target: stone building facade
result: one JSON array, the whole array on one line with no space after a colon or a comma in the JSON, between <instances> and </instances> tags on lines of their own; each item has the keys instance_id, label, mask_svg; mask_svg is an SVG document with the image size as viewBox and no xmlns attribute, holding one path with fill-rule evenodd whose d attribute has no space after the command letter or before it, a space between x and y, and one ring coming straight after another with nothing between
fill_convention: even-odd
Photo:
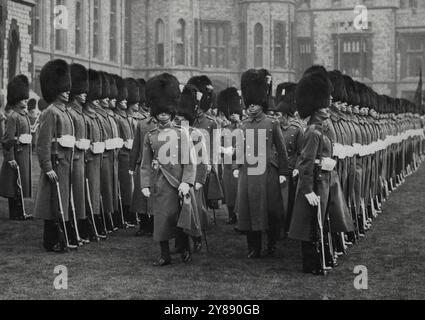
<instances>
[{"instance_id":1,"label":"stone building facade","mask_svg":"<svg viewBox=\"0 0 425 320\"><path fill-rule=\"evenodd\" d=\"M241 72L251 67L271 69L275 84L285 81L297 81L304 69L313 63L323 64L330 69L337 68L374 87L378 92L398 96L411 97L417 87L419 66L425 62L425 1L419 0L101 0L0 0L0 99L10 77L16 73L24 73L31 77L34 91L40 93L38 77L42 66L52 58L62 58L70 62L82 63L88 67L135 78L148 78L161 72L174 73L182 83L200 73L209 75L218 89L231 85L238 86ZM359 13L354 11L355 5L364 5L367 9L367 23L361 19L363 29L355 28Z\"/></svg>"}]
</instances>

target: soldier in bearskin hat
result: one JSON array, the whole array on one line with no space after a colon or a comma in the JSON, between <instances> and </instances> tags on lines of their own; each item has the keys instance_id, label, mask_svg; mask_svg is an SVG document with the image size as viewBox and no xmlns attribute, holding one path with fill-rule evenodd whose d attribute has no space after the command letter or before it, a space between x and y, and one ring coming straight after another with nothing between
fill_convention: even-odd
<instances>
[{"instance_id":1,"label":"soldier in bearskin hat","mask_svg":"<svg viewBox=\"0 0 425 320\"><path fill-rule=\"evenodd\" d=\"M105 223L101 211L100 197L101 181L101 167L103 155L105 148L102 123L99 119L96 110L100 109L100 101L102 97L102 81L100 73L91 69L88 71L89 87L85 106L84 104L83 112L86 120L87 138L90 142L90 146L85 155L85 179L86 211L89 219L87 219L88 225L83 233L82 237L89 236L91 241L98 241L99 239L106 239Z\"/></svg>"},{"instance_id":2,"label":"soldier in bearskin hat","mask_svg":"<svg viewBox=\"0 0 425 320\"><path fill-rule=\"evenodd\" d=\"M40 122L40 130L37 142L37 152L41 169L41 174L35 206L35 216L44 220L44 247L47 251L62 252L66 250L67 246L72 248L67 241L67 231L63 226L66 222L69 227L69 214L71 170L73 151L75 144L75 133L72 119L67 110L66 105L69 101L69 96L71 89L71 78L69 66L64 60L59 59L48 62L41 71L40 76L41 89L44 100L51 105L42 114ZM59 184L60 195L56 191Z\"/></svg>"},{"instance_id":3,"label":"soldier in bearskin hat","mask_svg":"<svg viewBox=\"0 0 425 320\"><path fill-rule=\"evenodd\" d=\"M202 93L202 97L193 125L196 128L201 130L204 134L206 138L210 161L209 174L205 189L207 203L210 208L215 209L219 209L218 201L224 199L224 196L218 173L218 154L213 150L216 150L216 146L219 145L219 141L215 141L214 136L215 138L214 132L218 129L218 125L214 117L213 117L207 113L212 107L214 98L214 88L210 79L204 75L193 77L186 83L194 86Z\"/></svg>"},{"instance_id":4,"label":"soldier in bearskin hat","mask_svg":"<svg viewBox=\"0 0 425 320\"><path fill-rule=\"evenodd\" d=\"M243 106L241 93L236 87L230 87L220 92L217 101L219 111L224 115L227 120L228 124L222 128L222 148L223 166L223 183L226 207L227 206L229 215L227 223L233 225L237 223L237 218L235 210L237 195L238 179L233 176L232 169L236 162L234 158L235 154L234 151L236 147L235 134L236 136L238 130L240 130L242 122L242 114Z\"/></svg>"},{"instance_id":5,"label":"soldier in bearskin hat","mask_svg":"<svg viewBox=\"0 0 425 320\"><path fill-rule=\"evenodd\" d=\"M267 250L268 255L273 256L275 251L276 243L279 237L283 204L281 192L281 184L285 183L289 172L287 153L282 132L279 125L279 121L266 115L269 105L269 97L271 93L271 84L272 80L267 70L256 70L252 69L243 73L241 81L242 95L250 117L243 122L242 129L245 137L252 137L245 140L246 160L234 172L234 177L239 177L238 186L238 229L247 232L248 254L248 259L256 259L261 257L262 243L262 232L267 232L268 238ZM266 132L265 141L260 140L260 132Z\"/></svg>"},{"instance_id":6,"label":"soldier in bearskin hat","mask_svg":"<svg viewBox=\"0 0 425 320\"><path fill-rule=\"evenodd\" d=\"M194 85L186 85L182 90L180 100L177 109L177 115L175 121L178 125L183 125L184 128L188 129L197 153L196 180L195 179L194 191L197 209L200 222L201 231L205 232L209 226L207 207L204 190L203 189L207 179L209 160L207 151L205 138L201 131L193 127L199 105L202 99L202 94ZM196 253L202 250L202 237L200 235L192 237L194 246L194 252Z\"/></svg>"},{"instance_id":7,"label":"soldier in bearskin hat","mask_svg":"<svg viewBox=\"0 0 425 320\"><path fill-rule=\"evenodd\" d=\"M82 232L86 227L87 223L85 189L85 154L90 147L90 142L87 138L86 120L83 111L83 106L86 102L87 94L89 88L88 71L82 64L71 64L70 68L71 72L71 78L72 84L70 98L70 103L67 105L68 111L73 121L76 141L73 158L72 169L72 191L71 204L73 207L72 214L75 214L75 219L77 222L76 228L77 234L80 238L75 240L79 240L84 244L89 243L87 232L83 232L83 238L81 235L80 228Z\"/></svg>"},{"instance_id":8,"label":"soldier in bearskin hat","mask_svg":"<svg viewBox=\"0 0 425 320\"><path fill-rule=\"evenodd\" d=\"M285 232L288 232L292 216L292 213L299 175L299 171L296 165L301 153L305 123L299 118L295 103L295 95L296 83L282 83L278 85L277 93L276 95L280 97L276 100L276 112L281 115L279 119L288 154L289 168L290 173L287 177L288 182L282 185L282 195L285 208L283 217L284 221Z\"/></svg>"},{"instance_id":9,"label":"soldier in bearskin hat","mask_svg":"<svg viewBox=\"0 0 425 320\"><path fill-rule=\"evenodd\" d=\"M24 75L17 75L9 83L7 89L7 102L12 110L6 121L4 135L0 137L3 148L4 158L2 167L0 173L0 196L8 199L9 205L9 218L12 220L27 220L31 218L25 211L24 198L30 198L32 194L31 170L32 142L31 127L27 112L27 101L29 97L29 83L28 78Z\"/></svg>"},{"instance_id":10,"label":"soldier in bearskin hat","mask_svg":"<svg viewBox=\"0 0 425 320\"><path fill-rule=\"evenodd\" d=\"M161 243L161 256L154 264L154 266L164 266L171 263L171 258L169 246L169 240L177 237L182 250L182 260L186 263L192 260L188 236L177 225L181 209L180 201L189 195L191 186L195 186L196 176L196 167L190 154L193 147L188 132L180 127L176 126L173 122L180 96L179 81L173 76L166 73L150 79L146 85L147 102L151 109L151 115L158 119L158 126L145 135L141 171L141 182L142 192L147 198L152 197L154 221L154 240ZM167 152L160 151L161 148L166 148L171 145L174 150L170 150L170 158L166 157Z\"/></svg>"},{"instance_id":11,"label":"soldier in bearskin hat","mask_svg":"<svg viewBox=\"0 0 425 320\"><path fill-rule=\"evenodd\" d=\"M137 82L138 82L140 99L139 104L139 112L144 118L148 118L150 115L150 109L148 105L146 103L146 81L143 79L138 79Z\"/></svg>"}]
</instances>

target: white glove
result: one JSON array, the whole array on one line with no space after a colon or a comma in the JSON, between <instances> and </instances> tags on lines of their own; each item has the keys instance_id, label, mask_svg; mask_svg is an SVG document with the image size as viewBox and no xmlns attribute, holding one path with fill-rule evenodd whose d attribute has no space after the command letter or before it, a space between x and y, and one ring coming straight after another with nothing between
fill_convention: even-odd
<instances>
[{"instance_id":1,"label":"white glove","mask_svg":"<svg viewBox=\"0 0 425 320\"><path fill-rule=\"evenodd\" d=\"M309 194L306 194L305 197L306 197L308 201L311 206L319 206L320 202L320 198L313 192Z\"/></svg>"},{"instance_id":2,"label":"white glove","mask_svg":"<svg viewBox=\"0 0 425 320\"><path fill-rule=\"evenodd\" d=\"M279 178L280 184L284 184L287 180L285 176L280 176Z\"/></svg>"},{"instance_id":3,"label":"white glove","mask_svg":"<svg viewBox=\"0 0 425 320\"><path fill-rule=\"evenodd\" d=\"M182 196L186 196L189 192L190 188L189 184L185 183L181 183L178 190L179 190L179 194Z\"/></svg>"},{"instance_id":4,"label":"white glove","mask_svg":"<svg viewBox=\"0 0 425 320\"><path fill-rule=\"evenodd\" d=\"M207 165L207 172L210 173L212 169L212 166L211 165Z\"/></svg>"},{"instance_id":5,"label":"white glove","mask_svg":"<svg viewBox=\"0 0 425 320\"><path fill-rule=\"evenodd\" d=\"M132 176L134 175L134 171L130 170L129 171L129 175Z\"/></svg>"},{"instance_id":6,"label":"white glove","mask_svg":"<svg viewBox=\"0 0 425 320\"><path fill-rule=\"evenodd\" d=\"M239 170L234 170L233 173L234 178L238 179L239 177Z\"/></svg>"},{"instance_id":7,"label":"white glove","mask_svg":"<svg viewBox=\"0 0 425 320\"><path fill-rule=\"evenodd\" d=\"M202 184L197 182L195 186L195 190L197 191L201 189L203 186Z\"/></svg>"},{"instance_id":8,"label":"white glove","mask_svg":"<svg viewBox=\"0 0 425 320\"><path fill-rule=\"evenodd\" d=\"M299 174L299 170L298 169L294 169L293 174L293 176L294 178L298 176Z\"/></svg>"},{"instance_id":9,"label":"white glove","mask_svg":"<svg viewBox=\"0 0 425 320\"><path fill-rule=\"evenodd\" d=\"M143 188L142 190L142 194L147 198L149 198L151 194L150 191L150 189L148 188Z\"/></svg>"},{"instance_id":10,"label":"white glove","mask_svg":"<svg viewBox=\"0 0 425 320\"><path fill-rule=\"evenodd\" d=\"M14 160L8 162L10 166L14 169L17 169L18 165L16 161Z\"/></svg>"}]
</instances>

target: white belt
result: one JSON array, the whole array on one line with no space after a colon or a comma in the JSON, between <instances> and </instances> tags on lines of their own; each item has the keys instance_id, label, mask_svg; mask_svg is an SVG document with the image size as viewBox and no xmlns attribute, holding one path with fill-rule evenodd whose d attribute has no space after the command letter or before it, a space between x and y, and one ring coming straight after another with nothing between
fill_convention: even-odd
<instances>
[{"instance_id":1,"label":"white belt","mask_svg":"<svg viewBox=\"0 0 425 320\"><path fill-rule=\"evenodd\" d=\"M112 150L116 149L116 143L115 139L109 139L104 142L105 144L105 149L109 151L110 150Z\"/></svg>"},{"instance_id":2,"label":"white belt","mask_svg":"<svg viewBox=\"0 0 425 320\"><path fill-rule=\"evenodd\" d=\"M20 144L27 145L32 143L32 135L30 134L23 134L18 137L18 140Z\"/></svg>"},{"instance_id":3,"label":"white belt","mask_svg":"<svg viewBox=\"0 0 425 320\"><path fill-rule=\"evenodd\" d=\"M92 153L95 154L99 154L104 153L105 149L105 143L103 142L94 142L96 143L92 143L91 148Z\"/></svg>"},{"instance_id":4,"label":"white belt","mask_svg":"<svg viewBox=\"0 0 425 320\"><path fill-rule=\"evenodd\" d=\"M84 139L79 139L81 140L77 141L75 145L77 149L81 150L86 151L90 148L90 142L91 144L90 140Z\"/></svg>"},{"instance_id":5,"label":"white belt","mask_svg":"<svg viewBox=\"0 0 425 320\"><path fill-rule=\"evenodd\" d=\"M125 148L129 150L132 150L133 146L133 139L131 139L127 140L124 144Z\"/></svg>"},{"instance_id":6,"label":"white belt","mask_svg":"<svg viewBox=\"0 0 425 320\"><path fill-rule=\"evenodd\" d=\"M54 139L53 138L52 142L58 142L60 146L64 147L65 148L74 148L76 141L75 137L70 135L65 135L60 138Z\"/></svg>"}]
</instances>

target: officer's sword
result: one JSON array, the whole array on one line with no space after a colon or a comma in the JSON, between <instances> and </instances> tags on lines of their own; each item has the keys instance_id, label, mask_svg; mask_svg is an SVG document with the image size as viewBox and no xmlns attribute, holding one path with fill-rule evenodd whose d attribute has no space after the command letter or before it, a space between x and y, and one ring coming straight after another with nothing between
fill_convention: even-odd
<instances>
[{"instance_id":1,"label":"officer's sword","mask_svg":"<svg viewBox=\"0 0 425 320\"><path fill-rule=\"evenodd\" d=\"M17 166L17 175L18 173L17 183L20 193L20 199L23 212L24 219L25 218L29 216L26 211L24 200L22 184L21 176L20 172L20 168L21 167Z\"/></svg>"},{"instance_id":2,"label":"officer's sword","mask_svg":"<svg viewBox=\"0 0 425 320\"><path fill-rule=\"evenodd\" d=\"M100 201L101 211L102 216L103 224L105 235L109 234L108 233L106 225L106 219L104 209L103 203L103 199L101 195L100 197Z\"/></svg>"},{"instance_id":3,"label":"officer's sword","mask_svg":"<svg viewBox=\"0 0 425 320\"><path fill-rule=\"evenodd\" d=\"M317 210L317 218L319 229L320 234L321 256L322 270L324 275L326 276L327 272L328 269L327 269L325 261L325 251L324 238L324 234L322 218L321 210L320 197L318 197L319 203Z\"/></svg>"},{"instance_id":4,"label":"officer's sword","mask_svg":"<svg viewBox=\"0 0 425 320\"><path fill-rule=\"evenodd\" d=\"M118 183L118 195L119 203L119 207L121 218L122 227L125 228L126 228L126 225L124 217L122 202L122 198L120 186L120 183Z\"/></svg>"}]
</instances>

